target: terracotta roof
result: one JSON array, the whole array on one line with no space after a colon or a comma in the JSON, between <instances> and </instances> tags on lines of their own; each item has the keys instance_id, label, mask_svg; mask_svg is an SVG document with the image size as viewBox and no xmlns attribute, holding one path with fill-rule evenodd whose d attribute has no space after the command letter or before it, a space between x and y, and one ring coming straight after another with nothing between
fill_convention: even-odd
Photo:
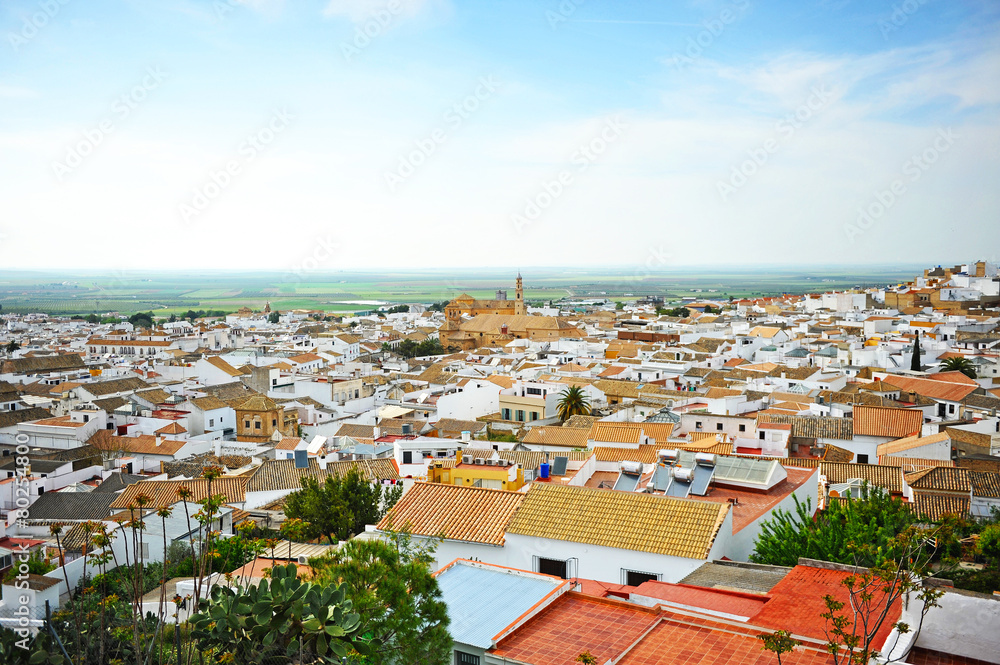
<instances>
[{"instance_id":1,"label":"terracotta roof","mask_svg":"<svg viewBox=\"0 0 1000 665\"><path fill-rule=\"evenodd\" d=\"M1000 473L983 472L971 471L972 493L975 497L991 498L1000 498Z\"/></svg>"},{"instance_id":2,"label":"terracotta roof","mask_svg":"<svg viewBox=\"0 0 1000 665\"><path fill-rule=\"evenodd\" d=\"M260 394L254 394L245 398L235 406L236 409L242 411L263 412L276 410L279 408L276 402L267 396Z\"/></svg>"},{"instance_id":3,"label":"terracotta roof","mask_svg":"<svg viewBox=\"0 0 1000 665\"><path fill-rule=\"evenodd\" d=\"M849 418L825 416L806 416L771 414L761 413L757 419L757 423L786 423L792 425L792 436L798 438L821 438L847 440L852 440L854 435L853 428L853 421Z\"/></svg>"},{"instance_id":4,"label":"terracotta roof","mask_svg":"<svg viewBox=\"0 0 1000 665\"><path fill-rule=\"evenodd\" d=\"M652 438L656 441L665 443L671 435L673 428L673 423L635 423L598 421L594 423L588 436L589 440L600 442L621 443L639 443L641 434Z\"/></svg>"},{"instance_id":5,"label":"terracotta roof","mask_svg":"<svg viewBox=\"0 0 1000 665\"><path fill-rule=\"evenodd\" d=\"M894 408L887 407L856 405L853 409L853 426L855 435L897 438L907 437L919 433L923 424L923 411L916 409Z\"/></svg>"},{"instance_id":6,"label":"terracotta roof","mask_svg":"<svg viewBox=\"0 0 1000 665\"><path fill-rule=\"evenodd\" d=\"M301 437L283 437L274 447L278 450L295 450L295 449L301 441Z\"/></svg>"},{"instance_id":7,"label":"terracotta roof","mask_svg":"<svg viewBox=\"0 0 1000 665\"><path fill-rule=\"evenodd\" d=\"M539 445L560 446L574 448L586 448L588 444L588 439L591 428L562 427L549 425L547 426L537 426L530 428L522 439L522 443Z\"/></svg>"},{"instance_id":8,"label":"terracotta roof","mask_svg":"<svg viewBox=\"0 0 1000 665\"><path fill-rule=\"evenodd\" d=\"M908 473L934 467L940 466L951 467L956 466L952 460L940 460L917 458L911 458L900 456L885 456L879 458L880 464L891 466L897 466L901 467L904 473Z\"/></svg>"},{"instance_id":9,"label":"terracotta roof","mask_svg":"<svg viewBox=\"0 0 1000 665\"><path fill-rule=\"evenodd\" d=\"M629 461L636 461L645 464L651 464L657 462L657 454L660 447L652 444L641 445L636 448L620 447L594 446L593 451L598 461L608 461L612 462Z\"/></svg>"},{"instance_id":10,"label":"terracotta roof","mask_svg":"<svg viewBox=\"0 0 1000 665\"><path fill-rule=\"evenodd\" d=\"M188 431L182 426L178 422L173 422L155 431L155 434L161 434L176 435L185 433Z\"/></svg>"},{"instance_id":11,"label":"terracotta roof","mask_svg":"<svg viewBox=\"0 0 1000 665\"><path fill-rule=\"evenodd\" d=\"M718 532L729 511L729 505L641 494L548 484L533 484L520 508L507 528L509 533L541 538L546 538L697 559L706 558Z\"/></svg>"},{"instance_id":12,"label":"terracotta roof","mask_svg":"<svg viewBox=\"0 0 1000 665\"><path fill-rule=\"evenodd\" d=\"M793 634L826 642L826 622L820 615L827 611L823 596L829 595L846 604L850 604L850 593L842 583L851 573L844 571L798 565L770 590L771 599L758 614L750 618L750 623L768 628L788 630ZM886 619L876 636L875 648L881 647L901 613L901 603L897 598L887 614ZM873 590L876 597L872 604L878 607L880 590Z\"/></svg>"},{"instance_id":13,"label":"terracotta roof","mask_svg":"<svg viewBox=\"0 0 1000 665\"><path fill-rule=\"evenodd\" d=\"M129 485L125 489L109 506L113 509L127 509L135 503L137 496L144 494L150 498L147 507L169 506L182 500L178 495L178 491L182 486L191 490L191 495L187 500L190 505L209 497L209 482L204 479L143 481ZM240 503L244 501L247 487L247 479L243 477L221 477L211 481L211 495L223 495L227 503Z\"/></svg>"},{"instance_id":14,"label":"terracotta roof","mask_svg":"<svg viewBox=\"0 0 1000 665\"><path fill-rule=\"evenodd\" d=\"M946 515L953 515L966 516L969 512L970 498L965 496L947 495L920 492L915 494L913 508L916 514L935 522L940 520Z\"/></svg>"},{"instance_id":15,"label":"terracotta roof","mask_svg":"<svg viewBox=\"0 0 1000 665\"><path fill-rule=\"evenodd\" d=\"M846 482L850 479L858 478L867 481L870 485L880 487L894 494L901 494L903 474L901 467L870 464L837 463L823 461L820 465L821 474L827 477L828 482L832 484Z\"/></svg>"},{"instance_id":16,"label":"terracotta roof","mask_svg":"<svg viewBox=\"0 0 1000 665\"><path fill-rule=\"evenodd\" d=\"M0 428L5 428L14 426L21 423L37 421L51 418L52 414L46 409L39 407L32 407L27 409L20 409L12 411L0 411Z\"/></svg>"},{"instance_id":17,"label":"terracotta roof","mask_svg":"<svg viewBox=\"0 0 1000 665\"><path fill-rule=\"evenodd\" d=\"M977 388L978 384L957 383L950 381L944 381L927 378L910 377L898 375L893 375L886 378L885 382L908 392L914 392L937 400L959 402Z\"/></svg>"},{"instance_id":18,"label":"terracotta roof","mask_svg":"<svg viewBox=\"0 0 1000 665\"><path fill-rule=\"evenodd\" d=\"M220 399L212 395L207 395L209 396L189 399L189 402L193 404L203 411L213 410L215 409L226 408L230 406Z\"/></svg>"},{"instance_id":19,"label":"terracotta roof","mask_svg":"<svg viewBox=\"0 0 1000 665\"><path fill-rule=\"evenodd\" d=\"M500 490L431 483L415 483L377 525L380 530L406 530L416 535L503 546L505 538L504 534L512 515L518 510L525 498L523 493Z\"/></svg>"},{"instance_id":20,"label":"terracotta roof","mask_svg":"<svg viewBox=\"0 0 1000 665\"><path fill-rule=\"evenodd\" d=\"M959 492L970 493L972 488L971 473L968 469L949 467L933 467L925 470L911 473L906 475L907 484L915 490L922 490L928 492Z\"/></svg>"},{"instance_id":21,"label":"terracotta roof","mask_svg":"<svg viewBox=\"0 0 1000 665\"><path fill-rule=\"evenodd\" d=\"M399 479L398 471L392 458L380 458L369 460L362 460L330 462L325 470L321 468L316 458L310 458L308 468L296 469L294 459L266 460L251 473L246 491L261 491L292 490L301 489L301 478L306 476L313 477L322 483L328 476L340 476L347 473L352 468L357 468L367 480L372 481Z\"/></svg>"}]
</instances>

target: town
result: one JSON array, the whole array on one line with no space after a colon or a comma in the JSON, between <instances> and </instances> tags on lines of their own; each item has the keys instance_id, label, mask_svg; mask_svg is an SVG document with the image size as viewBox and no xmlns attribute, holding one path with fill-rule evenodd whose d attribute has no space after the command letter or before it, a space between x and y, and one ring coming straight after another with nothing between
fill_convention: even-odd
<instances>
[{"instance_id":1,"label":"town","mask_svg":"<svg viewBox=\"0 0 1000 665\"><path fill-rule=\"evenodd\" d=\"M193 650L243 662L312 662L302 650L333 662L454 663L462 665L691 662L802 663L1000 663L1000 265L981 259L930 267L905 282L845 290L750 297L568 297L541 303L524 299L533 276L514 271L490 300L462 294L442 303L387 304L363 313L265 306L203 315L0 313L0 661L15 662L14 645L32 643L37 662L112 662L179 662Z\"/></svg>"}]
</instances>

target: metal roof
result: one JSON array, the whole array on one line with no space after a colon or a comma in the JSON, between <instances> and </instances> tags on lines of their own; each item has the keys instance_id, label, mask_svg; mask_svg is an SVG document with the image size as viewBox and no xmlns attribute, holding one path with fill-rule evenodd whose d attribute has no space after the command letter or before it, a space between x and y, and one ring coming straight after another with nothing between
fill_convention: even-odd
<instances>
[{"instance_id":1,"label":"metal roof","mask_svg":"<svg viewBox=\"0 0 1000 665\"><path fill-rule=\"evenodd\" d=\"M567 583L563 579L494 566L479 565L463 561L459 561L437 574L437 581L450 618L449 629L454 641L485 649L493 647L492 638L496 636L549 594Z\"/></svg>"}]
</instances>

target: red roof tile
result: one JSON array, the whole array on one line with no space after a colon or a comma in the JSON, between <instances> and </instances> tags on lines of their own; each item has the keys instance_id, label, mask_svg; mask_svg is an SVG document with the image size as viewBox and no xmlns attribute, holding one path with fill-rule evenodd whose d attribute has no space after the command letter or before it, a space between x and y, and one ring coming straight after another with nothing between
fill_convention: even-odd
<instances>
[{"instance_id":1,"label":"red roof tile","mask_svg":"<svg viewBox=\"0 0 1000 665\"><path fill-rule=\"evenodd\" d=\"M671 603L744 617L754 617L763 607L768 600L766 596L681 584L674 584L655 580L645 582L634 590L635 595L653 598Z\"/></svg>"}]
</instances>

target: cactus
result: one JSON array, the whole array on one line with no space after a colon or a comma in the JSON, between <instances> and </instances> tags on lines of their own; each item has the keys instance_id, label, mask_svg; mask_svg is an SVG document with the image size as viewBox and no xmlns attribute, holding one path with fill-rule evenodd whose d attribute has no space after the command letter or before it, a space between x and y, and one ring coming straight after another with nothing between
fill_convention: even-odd
<instances>
[{"instance_id":1,"label":"cactus","mask_svg":"<svg viewBox=\"0 0 1000 665\"><path fill-rule=\"evenodd\" d=\"M203 610L189 618L200 649L220 662L236 657L238 663L273 663L284 657L290 662L310 662L314 659L330 663L340 663L342 658L353 652L363 655L370 654L371 643L358 639L361 617L355 613L342 585L321 585L302 581L297 577L295 564L273 567L270 580L265 579L256 586L234 588L219 586L213 588L210 601Z\"/></svg>"}]
</instances>

